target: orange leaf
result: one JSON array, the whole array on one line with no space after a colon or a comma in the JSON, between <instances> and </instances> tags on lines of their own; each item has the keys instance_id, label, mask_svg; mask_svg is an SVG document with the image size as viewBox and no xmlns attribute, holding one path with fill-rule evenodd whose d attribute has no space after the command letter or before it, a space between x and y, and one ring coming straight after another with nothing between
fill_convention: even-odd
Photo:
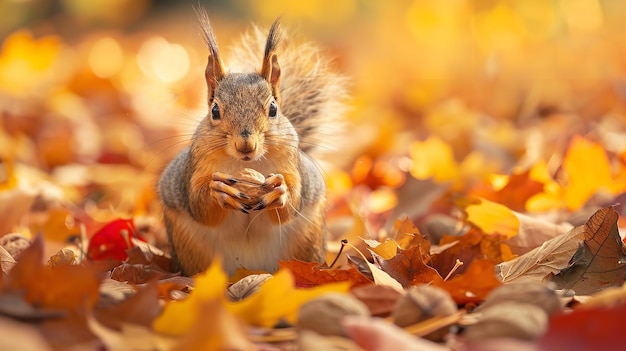
<instances>
[{"instance_id":1,"label":"orange leaf","mask_svg":"<svg viewBox=\"0 0 626 351\"><path fill-rule=\"evenodd\" d=\"M27 249L22 252L17 263L9 273L7 279L7 289L15 291L22 290L26 292L25 299L34 305L46 308L67 310L71 312L79 310L86 306L90 307L95 305L99 295L99 285L102 278L99 273L102 269L94 265L79 266L69 265L62 265L51 267L42 265L43 247L43 240L39 235Z\"/></svg>"},{"instance_id":2,"label":"orange leaf","mask_svg":"<svg viewBox=\"0 0 626 351\"><path fill-rule=\"evenodd\" d=\"M289 261L279 261L279 267L287 269L293 273L296 287L311 287L323 284L337 282L348 282L352 283L352 287L373 283L371 281L352 266L346 269L339 269L321 268L318 263L312 262L305 262L297 260L291 260Z\"/></svg>"},{"instance_id":3,"label":"orange leaf","mask_svg":"<svg viewBox=\"0 0 626 351\"><path fill-rule=\"evenodd\" d=\"M446 281L438 276L434 276L432 285L446 290L451 296L457 304L478 303L482 302L492 290L502 284L495 276L494 268L495 264L492 260L482 259L477 259L472 262L464 273Z\"/></svg>"}]
</instances>

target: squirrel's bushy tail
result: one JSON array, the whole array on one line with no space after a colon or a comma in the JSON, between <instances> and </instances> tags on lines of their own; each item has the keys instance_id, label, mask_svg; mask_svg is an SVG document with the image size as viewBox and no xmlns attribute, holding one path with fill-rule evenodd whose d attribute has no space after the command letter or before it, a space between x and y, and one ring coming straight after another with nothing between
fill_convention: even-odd
<instances>
[{"instance_id":1,"label":"squirrel's bushy tail","mask_svg":"<svg viewBox=\"0 0 626 351\"><path fill-rule=\"evenodd\" d=\"M311 43L291 43L283 33L277 51L277 58L281 68L280 95L282 112L290 121L295 128L300 138L299 146L305 153L318 155L327 152L337 151L343 129L348 98L347 87L347 78L332 70L332 61L320 51L318 47ZM267 38L267 32L255 27L244 35L240 41L229 50L229 58L225 61L230 70L242 72L257 70L262 57Z\"/></svg>"}]
</instances>

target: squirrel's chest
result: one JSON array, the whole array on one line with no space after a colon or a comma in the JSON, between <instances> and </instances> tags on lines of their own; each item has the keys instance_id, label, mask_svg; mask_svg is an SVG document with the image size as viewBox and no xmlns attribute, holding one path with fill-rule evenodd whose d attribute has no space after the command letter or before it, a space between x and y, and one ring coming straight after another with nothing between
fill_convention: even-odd
<instances>
[{"instance_id":1,"label":"squirrel's chest","mask_svg":"<svg viewBox=\"0 0 626 351\"><path fill-rule=\"evenodd\" d=\"M185 213L184 218L179 218L185 234L190 242L194 242L199 247L193 248L201 251L210 256L220 255L224 268L230 275L238 268L259 269L269 271L276 270L278 260L289 257L290 238L289 233L289 225L279 225L272 223L265 211L246 214L228 210L227 216L219 225L212 227L205 226L195 221Z\"/></svg>"}]
</instances>

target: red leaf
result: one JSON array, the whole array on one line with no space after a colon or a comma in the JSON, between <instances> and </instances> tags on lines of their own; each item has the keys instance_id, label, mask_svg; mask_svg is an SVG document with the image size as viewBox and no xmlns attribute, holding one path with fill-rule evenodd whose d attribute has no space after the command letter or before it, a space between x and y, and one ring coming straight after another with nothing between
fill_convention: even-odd
<instances>
[{"instance_id":1,"label":"red leaf","mask_svg":"<svg viewBox=\"0 0 626 351\"><path fill-rule=\"evenodd\" d=\"M558 314L551 318L550 324L547 332L539 342L539 350L615 350L619 348L618 345L623 345L623 328L624 316L626 316L626 304L622 304L612 308L579 308L568 314Z\"/></svg>"},{"instance_id":2,"label":"red leaf","mask_svg":"<svg viewBox=\"0 0 626 351\"><path fill-rule=\"evenodd\" d=\"M110 259L122 261L128 257L127 250L135 246L133 245L132 238L142 240L139 235L132 219L117 219L107 224L94 234L89 243L88 250L88 257L93 260L103 260Z\"/></svg>"}]
</instances>

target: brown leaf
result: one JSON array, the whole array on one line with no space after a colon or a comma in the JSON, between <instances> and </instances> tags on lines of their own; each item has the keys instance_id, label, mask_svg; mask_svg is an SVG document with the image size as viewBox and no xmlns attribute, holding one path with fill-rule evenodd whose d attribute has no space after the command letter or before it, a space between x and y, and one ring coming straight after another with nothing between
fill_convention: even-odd
<instances>
[{"instance_id":1,"label":"brown leaf","mask_svg":"<svg viewBox=\"0 0 626 351\"><path fill-rule=\"evenodd\" d=\"M510 258L510 250L507 245L503 243L503 238L497 235L484 235L481 230L475 227L471 227L467 233L460 237L448 235L444 235L439 244L443 246L456 241L459 243L450 247L438 254L432 256L432 266L438 271L441 276L447 276L454 267L457 259L463 262L470 262L476 258L485 258L490 259L498 263ZM468 267L465 264L456 270L454 274L463 274Z\"/></svg>"},{"instance_id":2,"label":"brown leaf","mask_svg":"<svg viewBox=\"0 0 626 351\"><path fill-rule=\"evenodd\" d=\"M428 250L418 245L405 250L399 248L396 255L389 260L385 260L372 252L373 256L380 266L382 270L388 273L405 287L422 283L428 283L432 281L434 276L438 274L436 270L425 263L430 258L428 245Z\"/></svg>"},{"instance_id":3,"label":"brown leaf","mask_svg":"<svg viewBox=\"0 0 626 351\"><path fill-rule=\"evenodd\" d=\"M130 284L141 284L174 276L175 274L165 271L156 265L130 264L125 262L114 268L111 275L111 279L129 283Z\"/></svg>"},{"instance_id":4,"label":"brown leaf","mask_svg":"<svg viewBox=\"0 0 626 351\"><path fill-rule=\"evenodd\" d=\"M552 282L556 283L558 288L574 290L579 295L591 294L606 287L623 285L626 275L626 248L621 239L617 225L619 216L613 207L606 207L596 212L587 222L584 226L584 243L580 245L572 257L567 267L563 269L557 274L549 277Z\"/></svg>"},{"instance_id":5,"label":"brown leaf","mask_svg":"<svg viewBox=\"0 0 626 351\"><path fill-rule=\"evenodd\" d=\"M104 309L95 308L94 312L96 319L104 325L113 329L120 330L123 323L130 323L149 327L153 321L161 311L161 307L159 304L157 282L150 283L122 302L114 306Z\"/></svg>"}]
</instances>

